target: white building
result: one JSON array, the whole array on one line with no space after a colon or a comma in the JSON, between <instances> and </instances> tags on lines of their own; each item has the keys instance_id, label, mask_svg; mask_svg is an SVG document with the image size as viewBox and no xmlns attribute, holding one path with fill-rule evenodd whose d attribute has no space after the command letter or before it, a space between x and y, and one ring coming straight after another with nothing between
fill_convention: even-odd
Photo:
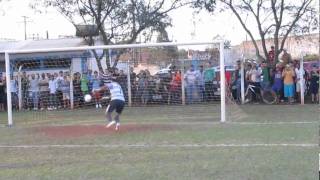
<instances>
[{"instance_id":1,"label":"white building","mask_svg":"<svg viewBox=\"0 0 320 180\"><path fill-rule=\"evenodd\" d=\"M93 70L98 70L97 64L95 59L89 51L70 51L66 52L57 52L39 53L17 54L10 54L10 62L11 72L16 72L22 64L22 71L26 71L27 73L38 72L57 72L61 70L63 71L84 72L89 69ZM64 39L37 40L15 41L6 41L0 42L0 73L5 71L5 61L4 50L23 50L53 48L58 48L77 47L86 46L86 44L82 38L66 38ZM118 66L122 69L126 66L120 63ZM107 63L102 63L103 68L106 68L106 64ZM105 58L101 61L105 62Z\"/></svg>"}]
</instances>

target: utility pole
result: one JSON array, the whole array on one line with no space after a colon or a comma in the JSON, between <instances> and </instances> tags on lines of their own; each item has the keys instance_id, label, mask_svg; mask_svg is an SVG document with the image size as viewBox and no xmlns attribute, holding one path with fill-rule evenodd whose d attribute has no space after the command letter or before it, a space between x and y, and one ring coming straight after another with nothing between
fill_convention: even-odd
<instances>
[{"instance_id":1,"label":"utility pole","mask_svg":"<svg viewBox=\"0 0 320 180\"><path fill-rule=\"evenodd\" d=\"M23 22L24 24L24 28L25 40L27 40L27 22L31 22L32 21L28 21L26 20L30 17L24 16L22 16L24 20Z\"/></svg>"}]
</instances>

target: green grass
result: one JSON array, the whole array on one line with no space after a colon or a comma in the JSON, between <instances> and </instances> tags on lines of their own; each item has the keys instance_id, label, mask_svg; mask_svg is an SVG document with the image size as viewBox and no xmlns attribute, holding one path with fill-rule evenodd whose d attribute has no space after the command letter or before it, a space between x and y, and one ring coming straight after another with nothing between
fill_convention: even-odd
<instances>
[{"instance_id":1,"label":"green grass","mask_svg":"<svg viewBox=\"0 0 320 180\"><path fill-rule=\"evenodd\" d=\"M0 148L0 179L120 179L149 179L200 179L254 180L275 179L306 180L318 178L318 153L319 149L316 145L319 140L319 106L314 105L298 106L268 106L262 105L254 106L250 105L242 106L230 105L227 112L229 123L218 123L220 110L218 105L196 105L194 106L136 107L126 109L122 117L122 125L131 124L141 125L152 124L164 125L171 128L165 130L156 128L151 131L140 132L136 131L124 133L118 133L59 138L51 137L34 129L49 126L92 125L104 124L103 110L86 109L71 111L45 112L24 112L14 113L14 120L15 124L13 128L0 127L0 146L9 145L13 146L22 145L123 145L119 147L88 147L68 148L64 147ZM293 146L218 147L206 147L200 145L216 145L219 144L310 144L315 145L310 147ZM6 113L0 113L0 124L6 124ZM199 147L184 147L178 146L198 143ZM140 147L128 147L129 144L134 145L149 145ZM179 145L174 147L162 146L160 145Z\"/></svg>"}]
</instances>

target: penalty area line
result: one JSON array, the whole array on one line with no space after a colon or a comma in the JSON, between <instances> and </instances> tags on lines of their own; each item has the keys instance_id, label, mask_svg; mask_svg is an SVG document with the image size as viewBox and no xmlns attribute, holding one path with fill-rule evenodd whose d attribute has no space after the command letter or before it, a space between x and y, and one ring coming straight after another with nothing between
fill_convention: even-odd
<instances>
[{"instance_id":1,"label":"penalty area line","mask_svg":"<svg viewBox=\"0 0 320 180\"><path fill-rule=\"evenodd\" d=\"M283 143L285 144L117 144L112 145L110 144L99 144L95 145L85 144L64 144L42 145L0 145L0 148L5 149L3 148L22 149L37 149L58 148L228 148L226 147L233 148L241 148L262 147L317 147L320 145L316 144L287 144Z\"/></svg>"}]
</instances>

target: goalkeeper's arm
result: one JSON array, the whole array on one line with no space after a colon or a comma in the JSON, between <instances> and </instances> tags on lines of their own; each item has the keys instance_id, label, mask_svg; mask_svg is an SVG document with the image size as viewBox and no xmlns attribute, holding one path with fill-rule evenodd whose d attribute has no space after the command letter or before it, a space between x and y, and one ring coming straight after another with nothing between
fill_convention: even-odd
<instances>
[{"instance_id":1,"label":"goalkeeper's arm","mask_svg":"<svg viewBox=\"0 0 320 180\"><path fill-rule=\"evenodd\" d=\"M109 89L108 88L108 87L104 85L102 86L98 89L94 90L96 92L103 92Z\"/></svg>"}]
</instances>

